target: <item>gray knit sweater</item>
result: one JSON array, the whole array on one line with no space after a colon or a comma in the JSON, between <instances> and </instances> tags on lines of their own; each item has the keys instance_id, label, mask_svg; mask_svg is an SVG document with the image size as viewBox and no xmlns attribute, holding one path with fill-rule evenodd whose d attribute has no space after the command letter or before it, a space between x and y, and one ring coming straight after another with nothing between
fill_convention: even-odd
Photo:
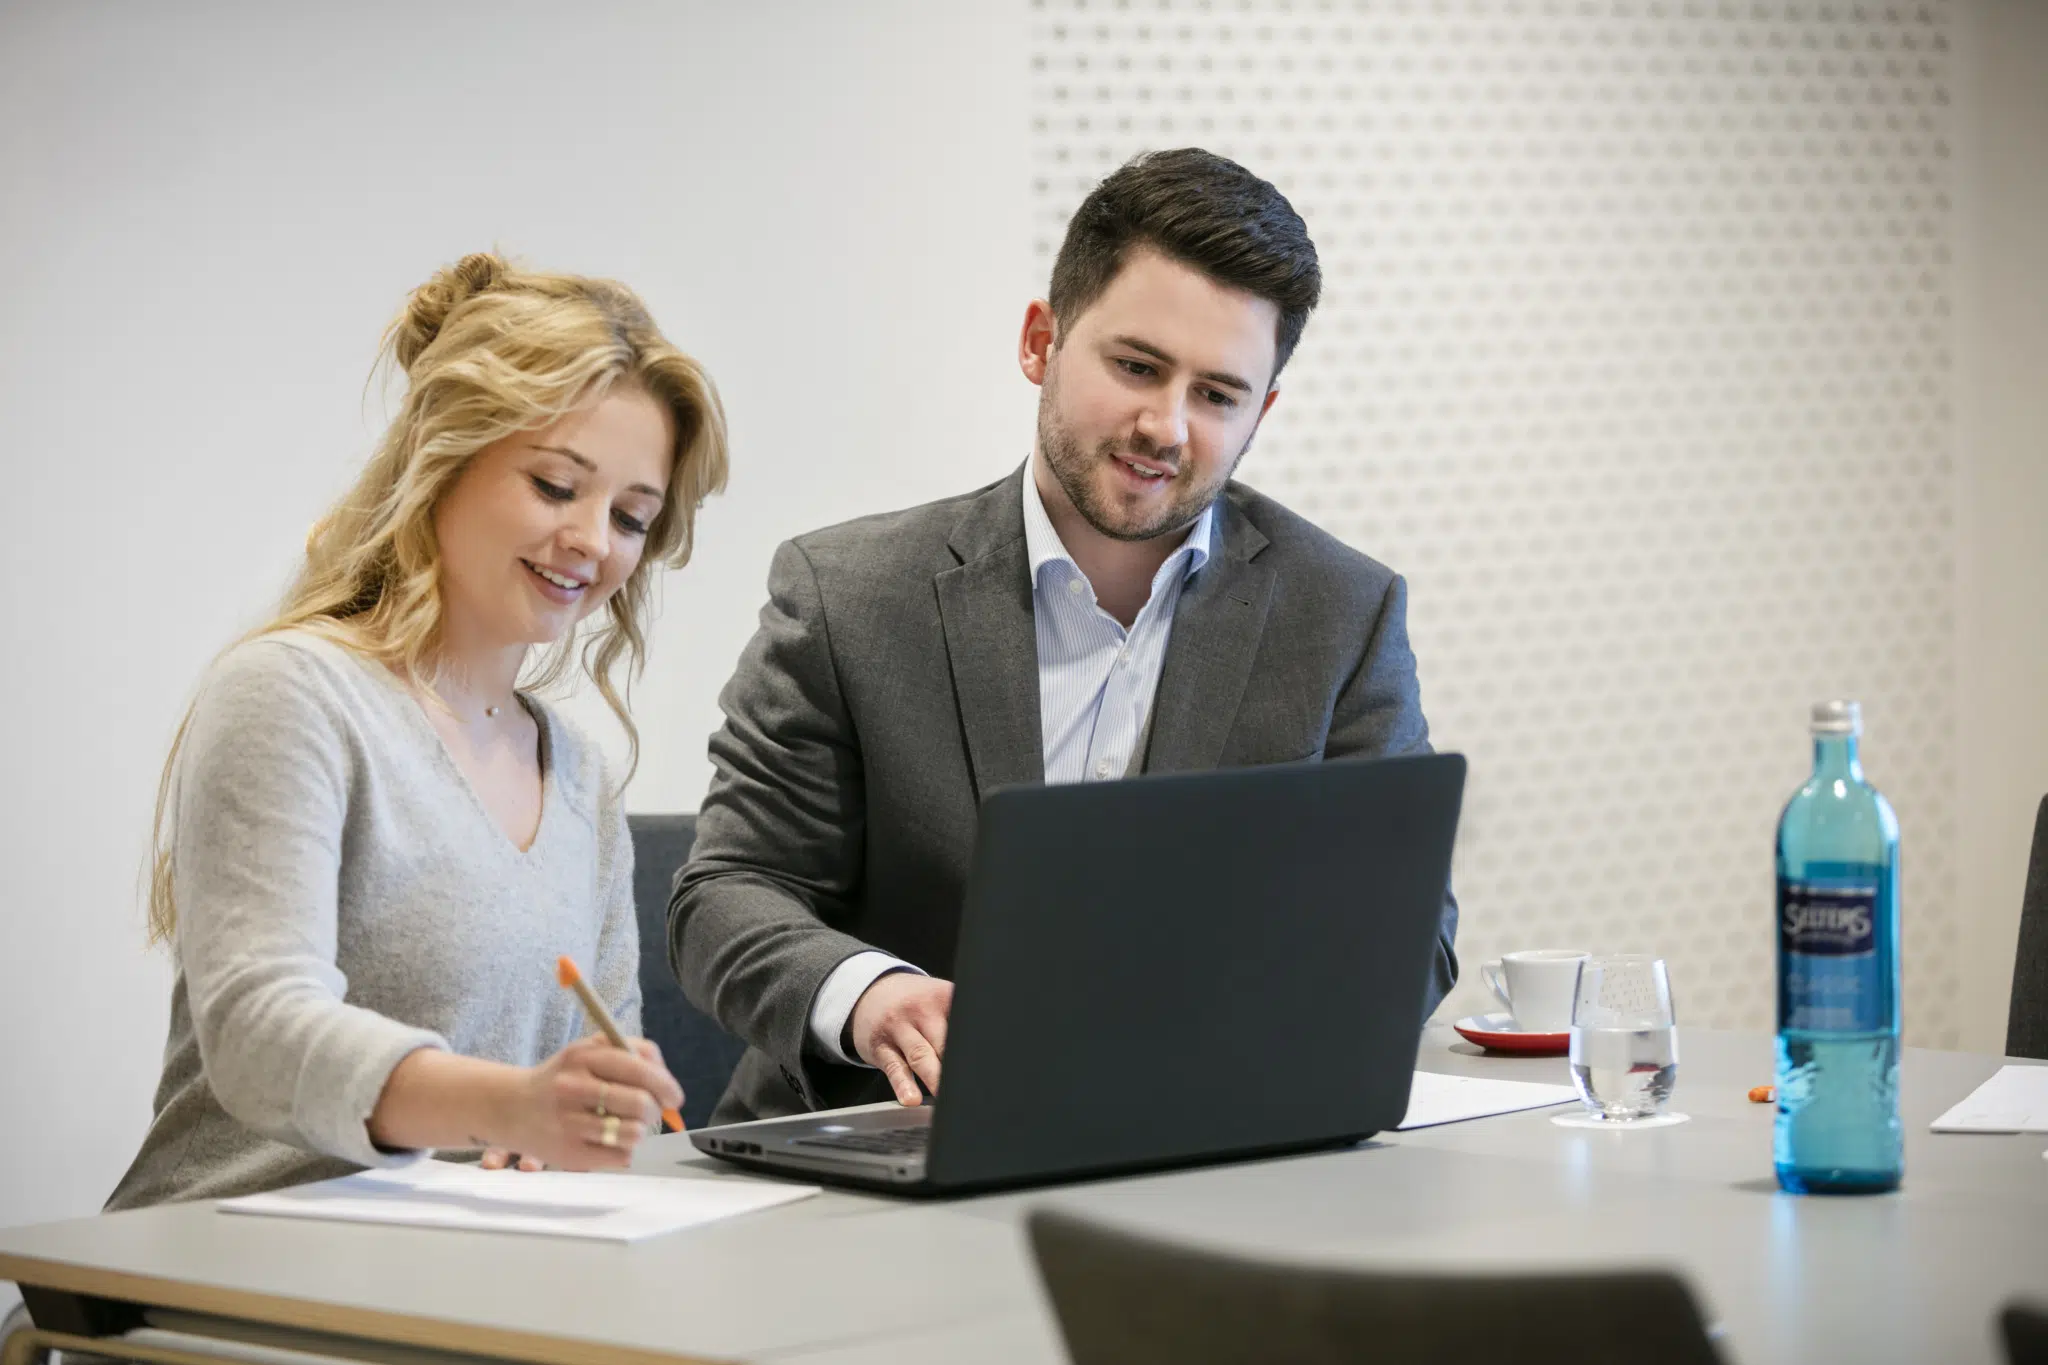
<instances>
[{"instance_id":1,"label":"gray knit sweater","mask_svg":"<svg viewBox=\"0 0 2048 1365\"><path fill-rule=\"evenodd\" d=\"M639 1031L638 951L627 821L596 746L556 711L524 697L542 732L543 812L534 844L522 854L484 808L416 701L387 669L321 637L295 632L264 637L227 653L203 680L175 781L174 873L179 919L169 1033L153 1123L135 1160L107 1203L108 1210L266 1190L407 1159L374 1146L365 1124L397 1062L423 1046L520 1065L535 1064L588 1031L575 999L553 981L557 955L572 955L628 1033Z\"/></svg>"}]
</instances>

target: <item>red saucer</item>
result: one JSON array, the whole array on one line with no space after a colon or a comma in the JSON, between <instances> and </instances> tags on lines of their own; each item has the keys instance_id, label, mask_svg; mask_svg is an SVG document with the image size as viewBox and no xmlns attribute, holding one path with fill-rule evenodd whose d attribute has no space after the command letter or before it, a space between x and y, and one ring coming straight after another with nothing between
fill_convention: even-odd
<instances>
[{"instance_id":1,"label":"red saucer","mask_svg":"<svg viewBox=\"0 0 2048 1365\"><path fill-rule=\"evenodd\" d=\"M1488 1050L1525 1055L1562 1055L1569 1051L1569 1032L1539 1033L1524 1032L1517 1027L1511 1015L1503 1013L1464 1017L1453 1024L1455 1031L1468 1040Z\"/></svg>"}]
</instances>

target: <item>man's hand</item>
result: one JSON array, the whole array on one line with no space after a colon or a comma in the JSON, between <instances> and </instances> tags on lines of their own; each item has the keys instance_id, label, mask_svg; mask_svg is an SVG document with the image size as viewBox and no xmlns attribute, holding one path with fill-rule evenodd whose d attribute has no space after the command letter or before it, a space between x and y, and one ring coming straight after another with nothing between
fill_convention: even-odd
<instances>
[{"instance_id":1,"label":"man's hand","mask_svg":"<svg viewBox=\"0 0 2048 1365\"><path fill-rule=\"evenodd\" d=\"M854 1048L860 1059L884 1072L900 1103L908 1107L922 1103L918 1081L935 1096L938 1090L953 983L906 971L895 971L877 978L857 1000L849 1022Z\"/></svg>"}]
</instances>

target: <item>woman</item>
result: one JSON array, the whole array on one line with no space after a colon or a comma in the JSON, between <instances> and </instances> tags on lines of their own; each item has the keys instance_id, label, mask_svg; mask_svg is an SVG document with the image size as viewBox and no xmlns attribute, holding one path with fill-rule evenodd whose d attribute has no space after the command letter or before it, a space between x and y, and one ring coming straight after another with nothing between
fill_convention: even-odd
<instances>
[{"instance_id":1,"label":"woman","mask_svg":"<svg viewBox=\"0 0 2048 1365\"><path fill-rule=\"evenodd\" d=\"M153 1125L108 1208L255 1192L405 1160L422 1148L486 1148L486 1163L617 1169L681 1094L650 1043L632 1055L589 1037L574 998L552 980L558 955L574 957L625 1029L637 1033L640 1009L630 844L621 798L592 741L533 693L579 664L638 743L612 670L642 663L652 572L688 559L696 508L726 477L724 417L709 378L660 334L635 296L616 283L520 270L491 255L470 255L415 291L384 345L408 379L404 404L355 488L312 530L303 567L275 618L215 662L173 744L159 788L150 920L178 958L169 1035Z\"/></svg>"}]
</instances>

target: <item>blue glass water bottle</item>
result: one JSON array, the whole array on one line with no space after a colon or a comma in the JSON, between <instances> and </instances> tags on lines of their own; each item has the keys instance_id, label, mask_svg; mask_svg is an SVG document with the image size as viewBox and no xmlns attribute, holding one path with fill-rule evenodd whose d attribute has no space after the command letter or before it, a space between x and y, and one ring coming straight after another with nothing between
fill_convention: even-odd
<instances>
[{"instance_id":1,"label":"blue glass water bottle","mask_svg":"<svg viewBox=\"0 0 2048 1365\"><path fill-rule=\"evenodd\" d=\"M1894 1190L1903 1176L1903 1139L1898 1102L1900 994L1897 819L1887 801L1865 780L1859 757L1860 706L1854 701L1833 701L1812 707L1813 774L1785 806L1777 833L1778 1011L1775 1165L1780 1188L1796 1193L1861 1193Z\"/></svg>"}]
</instances>

